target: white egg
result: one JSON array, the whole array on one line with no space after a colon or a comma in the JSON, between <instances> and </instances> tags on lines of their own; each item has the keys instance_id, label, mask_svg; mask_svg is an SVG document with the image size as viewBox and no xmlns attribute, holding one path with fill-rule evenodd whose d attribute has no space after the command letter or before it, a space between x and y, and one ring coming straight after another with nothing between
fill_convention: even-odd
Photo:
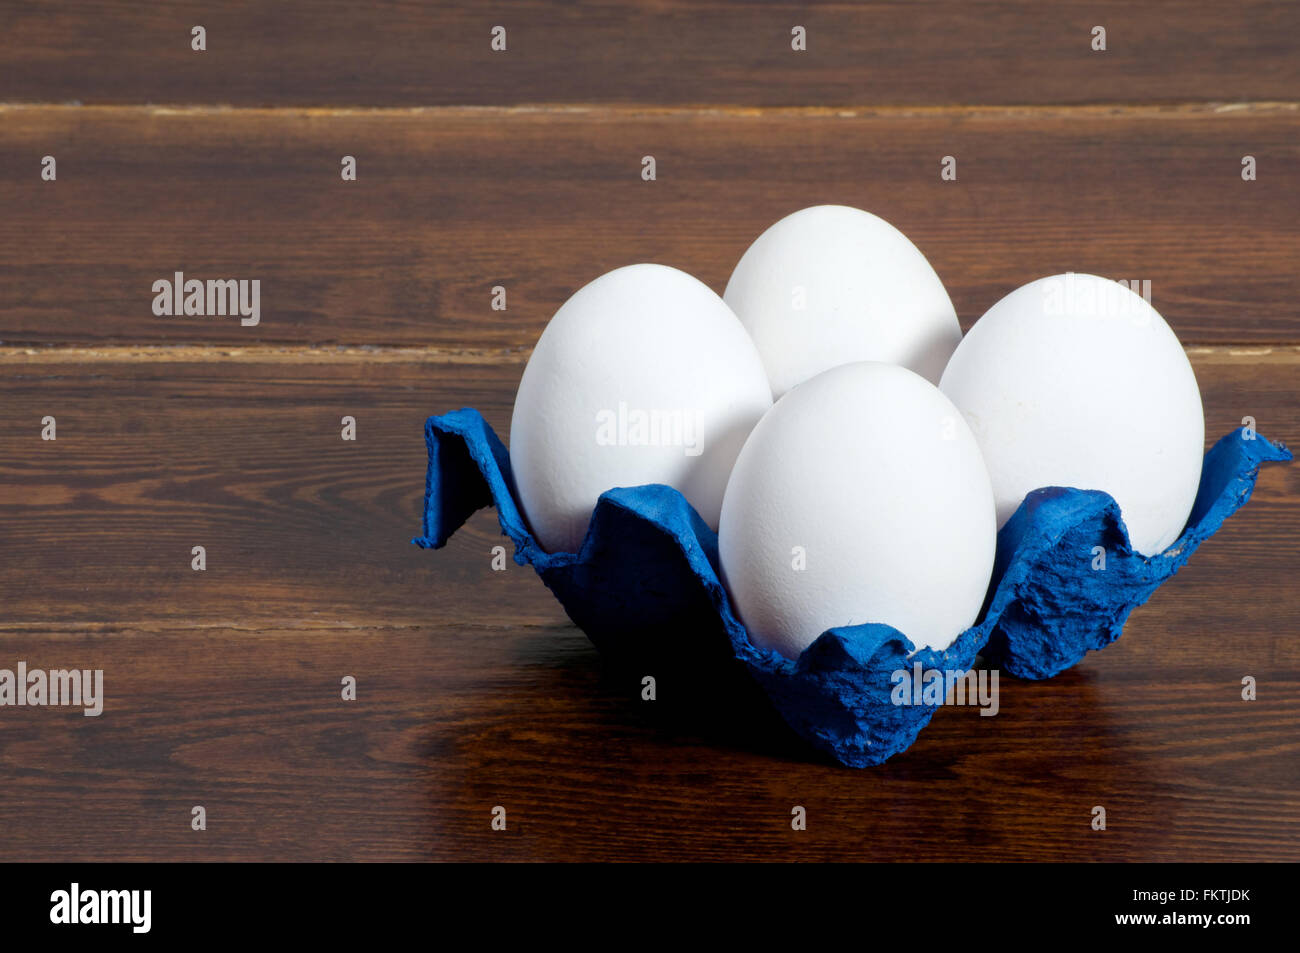
<instances>
[{"instance_id":1,"label":"white egg","mask_svg":"<svg viewBox=\"0 0 1300 953\"><path fill-rule=\"evenodd\" d=\"M711 527L716 529L724 491L733 463L752 427L771 405L770 392L758 353L735 315L711 289L683 271L655 264L636 264L611 271L587 284L562 305L545 328L524 370L512 415L510 441L512 470L524 515L542 547L550 552L575 552L580 546L599 495L610 488L662 483L678 489Z\"/></svg>"},{"instance_id":2,"label":"white egg","mask_svg":"<svg viewBox=\"0 0 1300 953\"><path fill-rule=\"evenodd\" d=\"M957 316L943 284L924 256L902 232L874 214L845 206L827 205L802 209L773 224L752 243L735 268L723 296L755 340L777 399L796 384L832 367L855 361L878 361L901 364L936 384L961 335Z\"/></svg>"},{"instance_id":3,"label":"white egg","mask_svg":"<svg viewBox=\"0 0 1300 953\"><path fill-rule=\"evenodd\" d=\"M1033 281L1002 298L975 324L955 352L943 376L941 388L963 412L983 451L995 492L999 524L1005 523L1031 490L1049 485L1105 490L1117 500L1134 548L1146 556L1161 552L1176 540L1187 522L1199 485L1204 447L1204 419L1199 389L1191 366L1173 331L1145 299L1117 282L1086 274L1065 274Z\"/></svg>"},{"instance_id":4,"label":"white egg","mask_svg":"<svg viewBox=\"0 0 1300 953\"><path fill-rule=\"evenodd\" d=\"M943 649L976 620L988 588L997 544L992 490L976 442L958 412L936 387L912 372L894 365L866 362L837 367L795 387L775 404L754 430L735 464L723 504L719 534L720 563L726 589L753 642L795 658L827 628L873 622L890 624L907 635L915 645Z\"/></svg>"}]
</instances>

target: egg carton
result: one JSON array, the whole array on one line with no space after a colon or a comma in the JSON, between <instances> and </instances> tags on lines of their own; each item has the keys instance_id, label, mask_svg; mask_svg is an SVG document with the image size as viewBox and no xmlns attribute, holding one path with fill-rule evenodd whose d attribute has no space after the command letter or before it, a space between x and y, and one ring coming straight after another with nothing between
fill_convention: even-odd
<instances>
[{"instance_id":1,"label":"egg carton","mask_svg":"<svg viewBox=\"0 0 1300 953\"><path fill-rule=\"evenodd\" d=\"M785 722L809 744L850 768L876 765L907 749L940 706L923 697L898 705L899 672L969 672L980 654L990 666L1025 679L1049 679L1117 639L1130 612L1144 602L1250 497L1261 463L1292 459L1288 449L1243 427L1222 437L1205 456L1198 494L1183 535L1163 553L1149 558L1133 551L1117 502L1102 491L1047 486L1031 492L998 534L995 566L981 619L942 651L915 647L905 634L885 623L829 628L794 660L752 644L720 581L717 536L678 491L662 484L610 489L599 498L585 539L578 553L545 553L528 529L515 488L507 449L478 412L468 408L428 419L425 426L428 460L422 534L411 541L422 548L440 548L477 509L494 504L502 532L514 542L516 563L532 566L572 620L602 652L651 674L668 659L700 671L740 663L756 681Z\"/></svg>"}]
</instances>

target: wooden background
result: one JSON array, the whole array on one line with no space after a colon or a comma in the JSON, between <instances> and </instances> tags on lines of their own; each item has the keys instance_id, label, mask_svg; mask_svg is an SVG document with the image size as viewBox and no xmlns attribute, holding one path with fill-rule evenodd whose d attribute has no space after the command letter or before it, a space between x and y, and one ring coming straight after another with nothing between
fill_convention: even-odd
<instances>
[{"instance_id":1,"label":"wooden background","mask_svg":"<svg viewBox=\"0 0 1300 953\"><path fill-rule=\"evenodd\" d=\"M1121 641L1047 684L1003 680L999 716L942 709L910 750L884 766L856 772L818 761L762 712L639 699L635 684L607 669L529 569L490 570L496 516L482 511L439 553L417 551L425 416L470 404L504 433L527 351L558 304L597 273L641 259L684 267L720 292L742 249L768 224L798 207L825 202L865 206L906 231L938 269L966 327L1002 294L1037 276L1069 270L1152 281L1153 300L1186 344L1203 391L1209 440L1253 416L1266 436L1296 442L1300 325L1300 5L1289 3L629 3L363 4L290 0L273 4L0 3L0 666L104 668L107 703L99 719L66 709L0 708L0 834L7 859L801 859L1295 860L1300 857L1299 470L1266 468L1252 501L1132 618ZM153 317L151 283L178 270L199 278L261 278L263 320ZM792 25L808 27L808 52L790 51ZM939 181L941 156L957 157L958 181ZM357 156L358 181L340 180L340 156ZM1242 675L1259 679L1258 701L1239 700ZM489 50L493 25L507 26L508 52ZM340 701L340 678L357 677L358 701ZM340 440L341 416L357 417L358 441ZM190 50L192 25L207 27L207 52ZM807 808L808 831L790 830L791 806ZM191 546L207 547L207 571L190 570ZM1241 180L1241 156L1257 157L1258 181ZM644 154L657 157L658 181L640 180ZM508 808L508 830L489 829L494 805ZM508 311L489 309L496 284L508 288ZM39 178L45 154L57 157L57 182ZM191 831L190 807L202 804L209 829ZM57 417L58 440L40 440L43 416ZM1097 804L1108 808L1108 831L1089 829ZM1089 48L1095 24L1107 27L1107 51Z\"/></svg>"}]
</instances>

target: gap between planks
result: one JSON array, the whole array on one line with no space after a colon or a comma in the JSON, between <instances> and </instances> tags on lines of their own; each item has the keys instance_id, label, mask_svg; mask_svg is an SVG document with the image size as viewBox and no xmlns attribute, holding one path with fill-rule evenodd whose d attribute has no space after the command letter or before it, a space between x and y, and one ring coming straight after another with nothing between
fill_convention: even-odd
<instances>
[{"instance_id":1,"label":"gap between planks","mask_svg":"<svg viewBox=\"0 0 1300 953\"><path fill-rule=\"evenodd\" d=\"M200 622L182 620L38 621L7 621L0 624L0 639L34 634L79 637L91 635L163 635L174 632L192 633L202 631L269 637L284 635L294 637L304 632L411 631L437 631L466 629L513 632L523 630L567 630L577 632L577 627L565 617L552 622L534 622L516 621L495 623L466 620L444 620L428 623L351 622L345 620L324 621L287 618L269 618L265 620Z\"/></svg>"},{"instance_id":2,"label":"gap between planks","mask_svg":"<svg viewBox=\"0 0 1300 953\"><path fill-rule=\"evenodd\" d=\"M525 363L531 353L531 347L470 348L385 346L287 345L256 345L248 347L177 345L106 346L98 347L46 345L0 347L0 365L14 364L169 363L327 364L342 365L375 363L394 364L485 364L516 365Z\"/></svg>"},{"instance_id":3,"label":"gap between planks","mask_svg":"<svg viewBox=\"0 0 1300 953\"><path fill-rule=\"evenodd\" d=\"M527 361L532 349L527 347L468 348L376 346L291 346L259 345L243 347L178 345L153 345L93 347L47 345L0 347L0 365L105 364L159 363L164 364L238 363L257 364L449 364L520 365ZM1273 344L1244 343L1235 345L1200 346L1188 345L1185 349L1190 359L1197 364L1300 364L1300 344L1283 343Z\"/></svg>"},{"instance_id":4,"label":"gap between planks","mask_svg":"<svg viewBox=\"0 0 1300 953\"><path fill-rule=\"evenodd\" d=\"M0 103L0 112L35 112L91 114L109 117L172 117L233 116L320 119L357 117L386 118L432 117L497 119L513 116L589 116L605 119L671 118L760 119L857 119L861 118L1002 120L1101 119L1140 120L1270 116L1300 113L1300 101L1253 101L1231 102L1198 101L1161 104L1108 103L1043 105L961 105L789 106L773 107L720 104L668 105L553 103L501 105L373 106L238 106L231 104L103 104L19 102Z\"/></svg>"}]
</instances>

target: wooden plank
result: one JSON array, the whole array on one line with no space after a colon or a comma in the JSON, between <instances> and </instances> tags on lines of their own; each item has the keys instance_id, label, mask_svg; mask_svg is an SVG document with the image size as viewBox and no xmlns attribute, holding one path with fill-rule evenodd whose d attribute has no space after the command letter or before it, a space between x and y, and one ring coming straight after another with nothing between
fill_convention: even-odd
<instances>
[{"instance_id":1,"label":"wooden plank","mask_svg":"<svg viewBox=\"0 0 1300 953\"><path fill-rule=\"evenodd\" d=\"M499 0L488 7L478 4L282 0L274 4L220 4L185 0L161 5L89 2L9 6L0 38L0 101L115 103L231 103L241 105L354 105L507 104L544 102L725 103L756 105L966 104L1227 101L1294 98L1300 83L1300 12L1294 4L1259 0L1133 4L1116 0L974 4L951 0L918 3L840 2L745 4L727 0L569 3ZM791 32L796 24L807 28L807 52L792 52ZM208 31L206 52L191 49L191 28L200 23ZM492 52L491 31L498 24L507 29L507 51ZM1093 27L1106 27L1106 51L1093 51Z\"/></svg>"},{"instance_id":2,"label":"wooden plank","mask_svg":"<svg viewBox=\"0 0 1300 953\"><path fill-rule=\"evenodd\" d=\"M583 283L619 265L648 260L684 267L721 293L736 260L761 229L798 207L829 202L868 207L903 229L931 259L967 326L1005 293L1033 278L1069 270L1151 282L1152 300L1187 344L1296 342L1295 302L1300 299L1300 191L1292 187L1300 153L1300 109L1084 111L1044 114L1001 111L832 114L629 111L251 111L19 108L4 111L0 132L0 300L0 342L11 344L372 344L508 351L530 347L554 310ZM245 328L237 318L155 317L153 283L180 270L190 277L259 279L261 324ZM58 181L40 180L40 156L58 158ZM358 157L358 181L340 180L342 155ZM940 181L940 159L956 156L958 181ZM1259 180L1241 180L1241 156L1259 160ZM641 157L656 156L658 180L641 180ZM508 310L492 311L492 288L506 287Z\"/></svg>"},{"instance_id":3,"label":"wooden plank","mask_svg":"<svg viewBox=\"0 0 1300 953\"><path fill-rule=\"evenodd\" d=\"M1132 616L1123 640L1048 684L1002 680L997 718L960 708L942 711L905 755L862 773L818 762L754 701L730 695L687 704L666 680L655 710L639 700L637 680L608 669L529 570L490 571L488 548L500 541L491 512L481 513L441 552L410 547L423 482L422 416L471 403L504 433L520 365L422 362L395 354L192 353L184 364L144 351L121 363L101 354L0 352L0 599L0 667L103 669L105 713L90 719L71 709L6 708L0 740L0 798L8 855L16 859L392 859L1293 860L1300 856L1300 745L1293 712L1300 687L1299 610L1292 577L1300 528L1300 478L1294 468L1266 468L1252 503L1199 551L1186 569ZM1213 434L1252 414L1264 433L1287 439L1300 429L1293 389L1296 349L1193 352ZM340 415L358 417L358 442L339 440ZM191 572L189 547L208 546L208 571ZM1238 699L1244 674L1260 679L1259 701ZM39 419L57 416L58 440L39 440ZM791 807L808 809L809 831L789 830ZM1094 805L1108 808L1108 831L1090 831ZM507 807L508 831L490 831L493 806ZM339 699L344 675L358 679L357 702ZM209 830L190 830L190 809L205 806Z\"/></svg>"},{"instance_id":4,"label":"wooden plank","mask_svg":"<svg viewBox=\"0 0 1300 953\"><path fill-rule=\"evenodd\" d=\"M909 751L883 767L855 772L819 761L750 693L692 700L667 676L653 705L639 700L639 674L611 670L528 568L490 569L491 547L507 544L485 510L435 554L408 544L420 523L426 414L475 405L504 436L522 364L550 314L581 284L619 264L652 259L687 269L720 292L739 253L769 223L801 206L834 201L873 209L912 236L945 280L965 326L1017 284L1065 269L1151 281L1153 301L1187 344L1204 396L1209 441L1253 416L1262 434L1298 443L1300 240L1300 4L967 2L740 4L737 0L460 3L123 4L85 1L5 9L0 21L0 667L104 669L105 712L7 706L0 715L0 810L7 858L27 860L1300 860L1300 606L1294 580L1300 525L1300 468L1265 468L1253 500L1129 621L1123 640L1047 684L1002 679L998 717L945 709ZM179 269L191 277L260 279L263 322L153 316L151 283ZM510 50L493 54L488 30L506 24ZM794 23L808 26L808 53L789 50ZM340 156L357 156L358 181L338 178ZM358 418L358 442L340 440L341 416ZM1259 701L1240 700L1242 676L1259 679ZM208 28L207 52L188 47L194 23ZM942 156L957 157L958 181L939 180ZM790 831L793 805L808 809L809 830ZM1092 25L1106 25L1108 50L1090 50ZM506 806L510 829L492 832L489 811ZM58 158L58 180L40 180L42 156ZM493 286L508 288L508 311L490 310ZM358 678L356 702L338 697L345 674ZM189 828L195 804L208 809L208 831ZM1089 829L1096 804L1108 809L1108 831ZM191 546L206 546L207 570L191 570ZM1258 181L1239 177L1246 154L1258 158ZM657 157L657 181L639 178L645 154ZM58 418L58 440L39 438L44 416Z\"/></svg>"},{"instance_id":5,"label":"wooden plank","mask_svg":"<svg viewBox=\"0 0 1300 953\"><path fill-rule=\"evenodd\" d=\"M879 768L856 771L818 762L767 721L771 715L719 697L703 712L668 701L641 702L634 681L603 673L593 649L573 627L497 627L444 623L407 629L7 630L0 632L0 665L103 670L105 702L98 718L64 708L6 708L0 746L0 804L8 858L51 860L558 860L1296 860L1300 855L1299 743L1294 718L1300 667L1272 665L1259 648L1230 654L1188 617L1194 636L1147 617L1139 631L1047 684L1001 680L998 716L983 719L970 707L942 710L909 751ZM1160 640L1167 648L1159 661L1127 649L1142 640ZM1258 701L1239 699L1242 674L1260 678ZM794 804L808 811L808 831L789 830ZM207 810L207 831L189 829L194 804ZM341 679L357 678L357 701L340 700ZM1092 808L1107 808L1107 831L1090 830ZM506 807L507 831L490 830L491 810Z\"/></svg>"},{"instance_id":6,"label":"wooden plank","mask_svg":"<svg viewBox=\"0 0 1300 953\"><path fill-rule=\"evenodd\" d=\"M0 365L0 527L5 543L0 585L9 624L116 624L146 627L298 625L304 627L419 626L454 619L496 626L560 624L564 614L528 568L491 571L491 549L504 541L490 510L477 515L443 552L426 553L408 544L419 529L425 462L422 428L426 415L475 405L504 437L522 365L418 364L385 359L284 363L214 360L184 364L101 361L77 364L11 353ZM1197 554L1185 571L1149 608L1156 612L1194 605L1204 625L1233 630L1235 619L1251 624L1218 637L1262 639L1281 653L1300 620L1289 571L1300 535L1300 470L1290 466L1264 469L1256 499ZM1261 433L1295 444L1300 427L1294 384L1300 351L1235 356L1225 349L1193 353L1212 440L1253 416ZM340 440L340 418L356 417L358 441ZM41 418L56 416L58 440L40 440ZM190 570L192 546L206 547L207 571Z\"/></svg>"}]
</instances>

